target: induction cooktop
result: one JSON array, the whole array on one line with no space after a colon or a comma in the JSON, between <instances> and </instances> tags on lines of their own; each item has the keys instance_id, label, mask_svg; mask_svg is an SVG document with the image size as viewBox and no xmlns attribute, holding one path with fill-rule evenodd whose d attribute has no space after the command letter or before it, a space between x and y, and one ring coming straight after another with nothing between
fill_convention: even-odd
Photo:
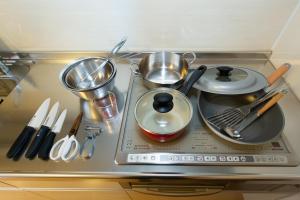
<instances>
[{"instance_id":1,"label":"induction cooktop","mask_svg":"<svg viewBox=\"0 0 300 200\"><path fill-rule=\"evenodd\" d=\"M197 102L198 92L196 89L192 89L188 96L193 106L194 114L189 126L186 132L176 140L164 143L153 141L142 134L135 120L134 112L136 101L149 89L144 86L142 78L138 75L132 73L126 100L123 118L120 131L120 135L115 160L119 165L128 164L153 164L157 165L161 164L168 165L242 165L294 166L299 165L296 156L283 133L279 138L262 145L247 145L235 144L225 140L214 134L204 123L197 109Z\"/></svg>"}]
</instances>

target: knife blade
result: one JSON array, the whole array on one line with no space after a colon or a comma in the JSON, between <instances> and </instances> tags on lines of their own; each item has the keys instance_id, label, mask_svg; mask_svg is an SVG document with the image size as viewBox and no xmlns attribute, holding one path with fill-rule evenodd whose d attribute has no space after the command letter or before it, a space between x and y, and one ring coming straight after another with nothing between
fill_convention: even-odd
<instances>
[{"instance_id":1,"label":"knife blade","mask_svg":"<svg viewBox=\"0 0 300 200\"><path fill-rule=\"evenodd\" d=\"M250 115L239 124L233 127L228 127L224 128L224 131L229 135L235 138L240 138L241 136L241 132L250 125L262 115L269 109L274 105L285 95L287 91L281 91L283 92L279 92L274 96L261 108L255 113L251 115Z\"/></svg>"},{"instance_id":2,"label":"knife blade","mask_svg":"<svg viewBox=\"0 0 300 200\"><path fill-rule=\"evenodd\" d=\"M54 140L57 134L60 133L61 130L67 113L67 109L65 109L60 115L55 124L52 130L46 137L42 144L40 149L38 153L38 157L44 160L48 160L49 158L49 154L54 142Z\"/></svg>"},{"instance_id":3,"label":"knife blade","mask_svg":"<svg viewBox=\"0 0 300 200\"><path fill-rule=\"evenodd\" d=\"M50 111L42 125L38 131L36 135L28 149L25 155L25 157L29 159L33 159L37 154L46 136L49 132L56 118L59 108L59 102L56 102L52 107Z\"/></svg>"},{"instance_id":4,"label":"knife blade","mask_svg":"<svg viewBox=\"0 0 300 200\"><path fill-rule=\"evenodd\" d=\"M29 122L24 128L12 145L6 155L9 158L13 158L14 160L18 160L21 155L23 154L29 143L31 138L35 131L39 128L41 124L44 120L47 114L50 103L50 98L47 98L39 107Z\"/></svg>"}]
</instances>

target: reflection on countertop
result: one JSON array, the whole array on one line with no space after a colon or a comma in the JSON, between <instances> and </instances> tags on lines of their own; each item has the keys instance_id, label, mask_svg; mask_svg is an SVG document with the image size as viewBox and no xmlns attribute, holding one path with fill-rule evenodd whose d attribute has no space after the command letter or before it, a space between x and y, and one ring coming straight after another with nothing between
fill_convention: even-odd
<instances>
[{"instance_id":1,"label":"reflection on countertop","mask_svg":"<svg viewBox=\"0 0 300 200\"><path fill-rule=\"evenodd\" d=\"M223 178L246 179L250 178L261 179L300 179L300 166L296 167L258 167L249 167L245 166L241 167L237 166L217 166L149 165L117 165L115 162L115 156L127 93L131 71L131 66L128 62L122 61L116 61L117 71L114 93L116 94L119 114L111 120L103 121L93 106L93 102L89 102L81 100L62 86L58 79L59 74L64 65L75 57L92 56L95 54L58 54L57 59L52 57L47 54L41 54L44 59L35 58L36 64L32 65L31 69L24 79L19 84L23 91L17 95L15 90L7 97L0 107L0 176L5 177L98 177L108 178L137 177L180 177L225 179ZM77 159L68 163L62 162L44 161L37 158L33 160L28 160L23 157L17 162L7 159L6 154L7 150L31 117L40 103L47 97L51 97L51 104L58 100L61 104L61 108L68 108L68 114L61 133L57 136L56 140L65 136L72 124L74 118L82 109L85 113L84 118L77 135L79 142L83 142L87 134L86 126L98 127L103 130L97 138L94 156L90 160ZM225 64L249 66L255 65L260 72L267 74L274 70L273 66L264 55L258 53L252 54L220 54L222 53L202 54L199 53L197 61L191 66L194 68L201 64ZM289 141L296 152L300 152L300 146L297 144L300 138L297 121L300 117L300 105L298 100L291 91L288 95L280 104L283 108L286 118L286 126L284 132Z\"/></svg>"}]
</instances>

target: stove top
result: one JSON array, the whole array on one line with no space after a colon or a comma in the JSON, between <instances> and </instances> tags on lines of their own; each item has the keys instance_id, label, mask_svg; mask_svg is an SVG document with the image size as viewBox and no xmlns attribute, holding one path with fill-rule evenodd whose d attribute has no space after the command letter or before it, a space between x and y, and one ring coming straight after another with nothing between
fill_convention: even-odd
<instances>
[{"instance_id":1,"label":"stove top","mask_svg":"<svg viewBox=\"0 0 300 200\"><path fill-rule=\"evenodd\" d=\"M121 125L119 142L115 160L119 164L165 164L188 165L263 165L294 166L298 164L296 157L283 134L280 138L263 145L246 145L234 144L223 139L217 136L211 131L206 126L202 120L197 109L197 101L198 91L194 89L188 94L194 109L194 115L187 131L181 136L174 141L163 143L156 142L144 136L136 123L134 115L135 102L148 90L143 84L143 80L140 76L132 74L125 106L123 120Z\"/></svg>"}]
</instances>

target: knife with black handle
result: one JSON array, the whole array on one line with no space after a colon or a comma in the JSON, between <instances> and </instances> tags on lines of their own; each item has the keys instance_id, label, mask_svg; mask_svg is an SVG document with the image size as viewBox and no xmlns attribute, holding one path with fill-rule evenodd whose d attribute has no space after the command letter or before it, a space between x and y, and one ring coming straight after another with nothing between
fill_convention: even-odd
<instances>
[{"instance_id":1,"label":"knife with black handle","mask_svg":"<svg viewBox=\"0 0 300 200\"><path fill-rule=\"evenodd\" d=\"M18 160L22 154L23 154L27 147L32 137L36 130L40 127L46 116L49 107L50 101L50 97L43 102L37 110L33 117L31 119L27 126L26 125L20 134L14 142L8 151L6 155L9 158L13 158L14 160Z\"/></svg>"},{"instance_id":2,"label":"knife with black handle","mask_svg":"<svg viewBox=\"0 0 300 200\"><path fill-rule=\"evenodd\" d=\"M28 149L25 155L26 158L30 159L34 159L36 155L37 155L42 144L46 136L50 131L54 121L56 118L58 112L59 106L59 102L56 102L52 107L43 124L39 130L38 131L34 139Z\"/></svg>"},{"instance_id":3,"label":"knife with black handle","mask_svg":"<svg viewBox=\"0 0 300 200\"><path fill-rule=\"evenodd\" d=\"M13 158L14 160L18 160L22 154L23 154L31 139L36 130L36 129L30 126L26 126L22 131L18 137L10 148L8 152L7 153L7 157L9 158Z\"/></svg>"},{"instance_id":4,"label":"knife with black handle","mask_svg":"<svg viewBox=\"0 0 300 200\"><path fill-rule=\"evenodd\" d=\"M48 160L49 158L49 154L52 147L54 143L54 140L56 136L61 130L67 113L67 112L66 108L61 114L55 124L52 130L46 137L42 144L40 149L38 153L38 157L44 160Z\"/></svg>"}]
</instances>

